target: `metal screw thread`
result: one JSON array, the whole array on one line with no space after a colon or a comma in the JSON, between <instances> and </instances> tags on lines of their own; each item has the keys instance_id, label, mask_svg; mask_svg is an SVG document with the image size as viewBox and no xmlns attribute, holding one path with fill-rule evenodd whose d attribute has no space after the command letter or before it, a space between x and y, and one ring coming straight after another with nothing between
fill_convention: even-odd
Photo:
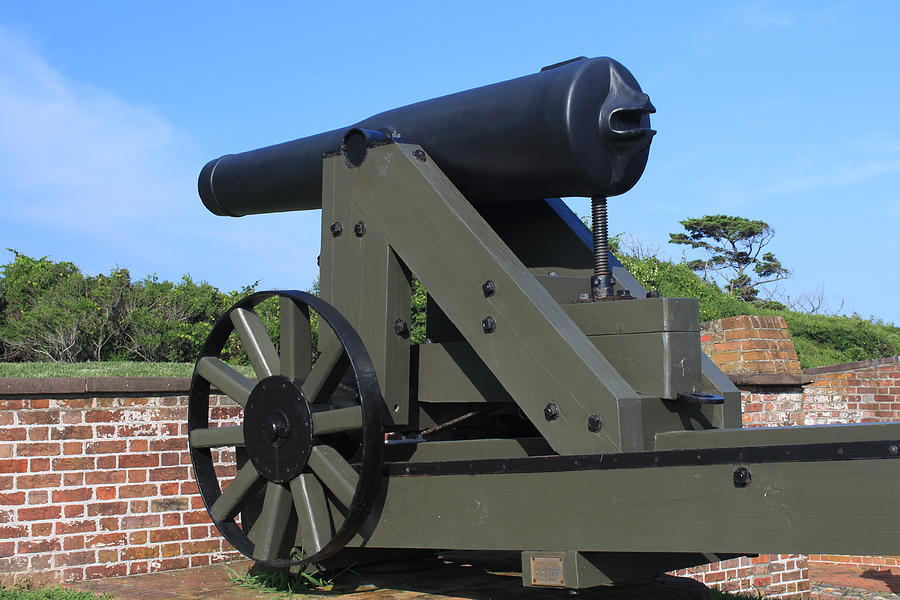
<instances>
[{"instance_id":1,"label":"metal screw thread","mask_svg":"<svg viewBox=\"0 0 900 600\"><path fill-rule=\"evenodd\" d=\"M591 299L595 301L606 299L613 296L613 282L609 265L607 202L606 197L593 197L592 202L592 227L593 249L594 275L591 279Z\"/></svg>"},{"instance_id":2,"label":"metal screw thread","mask_svg":"<svg viewBox=\"0 0 900 600\"><path fill-rule=\"evenodd\" d=\"M607 199L604 197L594 197L592 200L592 226L594 261L594 275L597 276L609 275L608 248L608 230Z\"/></svg>"}]
</instances>

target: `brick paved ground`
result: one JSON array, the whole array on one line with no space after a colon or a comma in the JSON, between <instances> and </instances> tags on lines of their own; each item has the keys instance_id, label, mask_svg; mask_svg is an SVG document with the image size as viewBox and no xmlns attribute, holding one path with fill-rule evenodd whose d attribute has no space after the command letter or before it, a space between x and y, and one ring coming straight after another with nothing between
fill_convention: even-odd
<instances>
[{"instance_id":1,"label":"brick paved ground","mask_svg":"<svg viewBox=\"0 0 900 600\"><path fill-rule=\"evenodd\" d=\"M838 565L810 565L810 579L812 583L812 600L897 600L900 596L900 569L888 569L884 570L864 569Z\"/></svg>"},{"instance_id":2,"label":"brick paved ground","mask_svg":"<svg viewBox=\"0 0 900 600\"><path fill-rule=\"evenodd\" d=\"M511 574L499 574L462 562L424 570L405 570L399 573L376 574L372 573L343 577L339 587L329 592L315 592L307 595L334 600L513 600L568 600L572 597L564 591L523 588L519 577ZM250 565L250 561L239 561L228 564L149 574L72 583L72 587L111 594L118 600L277 600L287 596L240 587L230 581L229 569L245 574ZM841 566L817 565L810 568L810 578L813 583L811 600L900 600L900 575L888 570L867 570ZM581 591L578 597L584 600L613 600L607 589ZM615 596L615 600L639 597L633 589L625 589ZM661 600L665 596L655 592L650 597Z\"/></svg>"},{"instance_id":3,"label":"brick paved ground","mask_svg":"<svg viewBox=\"0 0 900 600\"><path fill-rule=\"evenodd\" d=\"M345 574L336 590L316 591L292 598L325 598L336 600L572 600L568 590L524 588L518 573L490 571L463 561L448 563L433 562L413 565L395 573L375 573ZM290 595L258 591L240 587L230 581L229 567L240 573L246 572L250 562L241 561L227 564L140 575L69 583L69 587L111 594L117 600L279 600ZM577 597L582 600L707 600L709 591L703 585L688 579L669 577L663 583L623 586L616 589L596 588L580 592Z\"/></svg>"}]
</instances>

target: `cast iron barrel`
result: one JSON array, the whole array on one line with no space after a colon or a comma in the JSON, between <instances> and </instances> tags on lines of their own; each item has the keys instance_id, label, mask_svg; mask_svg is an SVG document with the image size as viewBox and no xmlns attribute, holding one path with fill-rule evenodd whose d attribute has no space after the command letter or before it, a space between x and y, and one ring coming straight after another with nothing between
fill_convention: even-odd
<instances>
[{"instance_id":1,"label":"cast iron barrel","mask_svg":"<svg viewBox=\"0 0 900 600\"><path fill-rule=\"evenodd\" d=\"M611 58L580 58L546 68L538 73L429 100L378 114L351 126L247 152L226 155L207 164L199 175L199 193L206 207L215 214L231 216L321 208L322 155L338 150L349 128L376 130L419 144L468 199L473 203L573 196L610 196L624 193L636 184L646 164L652 134L649 116L655 110L630 71Z\"/></svg>"}]
</instances>

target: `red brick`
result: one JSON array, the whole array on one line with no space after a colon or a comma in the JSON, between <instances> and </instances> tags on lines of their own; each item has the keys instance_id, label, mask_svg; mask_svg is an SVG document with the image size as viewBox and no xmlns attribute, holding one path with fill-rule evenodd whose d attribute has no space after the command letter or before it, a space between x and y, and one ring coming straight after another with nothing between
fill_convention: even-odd
<instances>
[{"instance_id":1,"label":"red brick","mask_svg":"<svg viewBox=\"0 0 900 600\"><path fill-rule=\"evenodd\" d=\"M151 543L167 542L176 541L180 541L189 539L189 532L187 528L167 528L149 532L149 538Z\"/></svg>"},{"instance_id":2,"label":"red brick","mask_svg":"<svg viewBox=\"0 0 900 600\"><path fill-rule=\"evenodd\" d=\"M22 443L18 445L16 450L17 456L51 456L60 455L61 447L58 442L37 442L35 443Z\"/></svg>"},{"instance_id":3,"label":"red brick","mask_svg":"<svg viewBox=\"0 0 900 600\"><path fill-rule=\"evenodd\" d=\"M104 485L124 483L126 479L125 471L93 471L85 474L85 483L89 485Z\"/></svg>"},{"instance_id":4,"label":"red brick","mask_svg":"<svg viewBox=\"0 0 900 600\"><path fill-rule=\"evenodd\" d=\"M70 471L74 470L83 471L89 471L95 469L95 459L92 457L79 457L75 458L59 458L53 460L53 471Z\"/></svg>"},{"instance_id":5,"label":"red brick","mask_svg":"<svg viewBox=\"0 0 900 600\"><path fill-rule=\"evenodd\" d=\"M138 484L136 485L123 485L118 488L118 494L120 498L139 498L157 495L157 488L156 484Z\"/></svg>"},{"instance_id":6,"label":"red brick","mask_svg":"<svg viewBox=\"0 0 900 600\"><path fill-rule=\"evenodd\" d=\"M5 539L28 536L28 529L23 525L16 524L18 525L0 525L0 539Z\"/></svg>"},{"instance_id":7,"label":"red brick","mask_svg":"<svg viewBox=\"0 0 900 600\"><path fill-rule=\"evenodd\" d=\"M82 551L72 552L58 555L57 560L58 564L69 566L90 564L97 561L96 553L92 550L86 550Z\"/></svg>"},{"instance_id":8,"label":"red brick","mask_svg":"<svg viewBox=\"0 0 900 600\"><path fill-rule=\"evenodd\" d=\"M63 455L81 455L83 452L83 443L79 441L67 441L63 443Z\"/></svg>"},{"instance_id":9,"label":"red brick","mask_svg":"<svg viewBox=\"0 0 900 600\"><path fill-rule=\"evenodd\" d=\"M107 487L102 487L96 488L96 494L98 500L112 500L116 498L116 488L111 486Z\"/></svg>"},{"instance_id":10,"label":"red brick","mask_svg":"<svg viewBox=\"0 0 900 600\"><path fill-rule=\"evenodd\" d=\"M130 483L141 483L147 481L147 469L130 469L126 471L129 484Z\"/></svg>"},{"instance_id":11,"label":"red brick","mask_svg":"<svg viewBox=\"0 0 900 600\"><path fill-rule=\"evenodd\" d=\"M90 442L85 445L85 454L116 454L125 452L126 448L126 442L123 440L104 440L102 441L98 441Z\"/></svg>"},{"instance_id":12,"label":"red brick","mask_svg":"<svg viewBox=\"0 0 900 600\"><path fill-rule=\"evenodd\" d=\"M14 441L25 440L27 435L25 427L4 427L0 429L0 441Z\"/></svg>"},{"instance_id":13,"label":"red brick","mask_svg":"<svg viewBox=\"0 0 900 600\"><path fill-rule=\"evenodd\" d=\"M134 439L129 441L129 451L134 453L135 452L147 452L149 448L148 440L144 439Z\"/></svg>"},{"instance_id":14,"label":"red brick","mask_svg":"<svg viewBox=\"0 0 900 600\"><path fill-rule=\"evenodd\" d=\"M18 417L19 423L24 425L45 424L57 424L59 421L59 411L31 411L27 410L18 413Z\"/></svg>"},{"instance_id":15,"label":"red brick","mask_svg":"<svg viewBox=\"0 0 900 600\"><path fill-rule=\"evenodd\" d=\"M108 517L103 517L99 519L99 526L101 530L108 531L114 531L119 529L120 525L120 517L114 516Z\"/></svg>"},{"instance_id":16,"label":"red brick","mask_svg":"<svg viewBox=\"0 0 900 600\"><path fill-rule=\"evenodd\" d=\"M62 538L63 542L63 550L67 551L76 550L81 550L85 548L85 541L84 536L80 535L75 535Z\"/></svg>"},{"instance_id":17,"label":"red brick","mask_svg":"<svg viewBox=\"0 0 900 600\"><path fill-rule=\"evenodd\" d=\"M123 576L128 574L127 564L122 563L116 564L109 564L89 566L85 568L85 575L86 579L93 579Z\"/></svg>"},{"instance_id":18,"label":"red brick","mask_svg":"<svg viewBox=\"0 0 900 600\"><path fill-rule=\"evenodd\" d=\"M163 468L154 469L150 471L150 481L156 481L183 480L188 478L189 473L187 467L165 467Z\"/></svg>"},{"instance_id":19,"label":"red brick","mask_svg":"<svg viewBox=\"0 0 900 600\"><path fill-rule=\"evenodd\" d=\"M91 488L76 488L72 489L53 490L53 503L78 502L88 500L92 498L93 492Z\"/></svg>"},{"instance_id":20,"label":"red brick","mask_svg":"<svg viewBox=\"0 0 900 600\"><path fill-rule=\"evenodd\" d=\"M119 550L115 549L100 549L97 553L98 562L105 563L110 563L115 562L119 560Z\"/></svg>"},{"instance_id":21,"label":"red brick","mask_svg":"<svg viewBox=\"0 0 900 600\"><path fill-rule=\"evenodd\" d=\"M126 561L130 560L158 558L159 556L159 546L147 546L145 547L124 548L121 553L121 559Z\"/></svg>"},{"instance_id":22,"label":"red brick","mask_svg":"<svg viewBox=\"0 0 900 600\"><path fill-rule=\"evenodd\" d=\"M179 492L179 483L163 483L159 485L159 491L160 495L177 495Z\"/></svg>"},{"instance_id":23,"label":"red brick","mask_svg":"<svg viewBox=\"0 0 900 600\"><path fill-rule=\"evenodd\" d=\"M101 502L88 505L88 516L105 516L126 514L128 506L126 502Z\"/></svg>"},{"instance_id":24,"label":"red brick","mask_svg":"<svg viewBox=\"0 0 900 600\"><path fill-rule=\"evenodd\" d=\"M182 520L184 524L201 524L199 523L207 524L212 522L206 510L194 510L189 512L185 512L182 516Z\"/></svg>"},{"instance_id":25,"label":"red brick","mask_svg":"<svg viewBox=\"0 0 900 600\"><path fill-rule=\"evenodd\" d=\"M93 437L93 430L91 426L83 426L62 426L52 428L51 433L52 439L57 440L90 439Z\"/></svg>"},{"instance_id":26,"label":"red brick","mask_svg":"<svg viewBox=\"0 0 900 600\"><path fill-rule=\"evenodd\" d=\"M118 458L118 468L124 468L153 467L159 465L159 456L155 454L129 454L127 455L120 455Z\"/></svg>"},{"instance_id":27,"label":"red brick","mask_svg":"<svg viewBox=\"0 0 900 600\"><path fill-rule=\"evenodd\" d=\"M19 508L17 514L18 518L22 521L30 521L56 519L61 517L61 508L57 506L45 506L47 507L27 508Z\"/></svg>"},{"instance_id":28,"label":"red brick","mask_svg":"<svg viewBox=\"0 0 900 600\"><path fill-rule=\"evenodd\" d=\"M53 522L39 522L37 523L32 523L31 528L31 537L45 537L51 535L53 530Z\"/></svg>"},{"instance_id":29,"label":"red brick","mask_svg":"<svg viewBox=\"0 0 900 600\"><path fill-rule=\"evenodd\" d=\"M29 462L29 472L36 473L45 471L49 471L51 468L51 458L31 458Z\"/></svg>"},{"instance_id":30,"label":"red brick","mask_svg":"<svg viewBox=\"0 0 900 600\"><path fill-rule=\"evenodd\" d=\"M161 545L161 556L164 558L169 558L179 556L181 555L181 545L178 543L172 543L168 544Z\"/></svg>"},{"instance_id":31,"label":"red brick","mask_svg":"<svg viewBox=\"0 0 900 600\"><path fill-rule=\"evenodd\" d=\"M141 545L147 543L148 537L148 531L133 531L128 534L128 543L131 545Z\"/></svg>"},{"instance_id":32,"label":"red brick","mask_svg":"<svg viewBox=\"0 0 900 600\"><path fill-rule=\"evenodd\" d=\"M86 411L84 415L86 423L106 423L119 422L123 419L124 411L102 410L95 409Z\"/></svg>"},{"instance_id":33,"label":"red brick","mask_svg":"<svg viewBox=\"0 0 900 600\"><path fill-rule=\"evenodd\" d=\"M161 559L160 563L160 570L181 569L189 567L189 559L186 557L180 557L176 558Z\"/></svg>"},{"instance_id":34,"label":"red brick","mask_svg":"<svg viewBox=\"0 0 900 600\"><path fill-rule=\"evenodd\" d=\"M31 441L45 441L49 439L49 427L28 427L28 439Z\"/></svg>"},{"instance_id":35,"label":"red brick","mask_svg":"<svg viewBox=\"0 0 900 600\"><path fill-rule=\"evenodd\" d=\"M139 515L127 516L122 518L121 529L142 529L155 528L160 526L161 520L158 514L149 514L147 515Z\"/></svg>"},{"instance_id":36,"label":"red brick","mask_svg":"<svg viewBox=\"0 0 900 600\"><path fill-rule=\"evenodd\" d=\"M0 558L12 557L15 553L15 542L0 542Z\"/></svg>"},{"instance_id":37,"label":"red brick","mask_svg":"<svg viewBox=\"0 0 900 600\"><path fill-rule=\"evenodd\" d=\"M85 536L85 542L86 546L91 547L106 546L104 547L115 546L123 546L126 542L126 534L122 533L108 533L89 536Z\"/></svg>"},{"instance_id":38,"label":"red brick","mask_svg":"<svg viewBox=\"0 0 900 600\"><path fill-rule=\"evenodd\" d=\"M24 504L25 500L25 492L11 492L9 493L0 493L0 506L11 506Z\"/></svg>"},{"instance_id":39,"label":"red brick","mask_svg":"<svg viewBox=\"0 0 900 600\"><path fill-rule=\"evenodd\" d=\"M11 459L9 460L0 460L0 473L25 473L28 469L28 459Z\"/></svg>"},{"instance_id":40,"label":"red brick","mask_svg":"<svg viewBox=\"0 0 900 600\"><path fill-rule=\"evenodd\" d=\"M98 456L96 460L96 468L100 470L111 470L116 468L117 457L113 455L104 455L102 456Z\"/></svg>"},{"instance_id":41,"label":"red brick","mask_svg":"<svg viewBox=\"0 0 900 600\"><path fill-rule=\"evenodd\" d=\"M20 554L25 554L41 552L43 553L57 551L61 549L61 545L58 539L45 539L43 540L23 541L18 544L17 552Z\"/></svg>"},{"instance_id":42,"label":"red brick","mask_svg":"<svg viewBox=\"0 0 900 600\"><path fill-rule=\"evenodd\" d=\"M85 506L81 504L75 504L71 505L67 505L63 507L65 517L68 518L80 517L84 515L85 511Z\"/></svg>"}]
</instances>

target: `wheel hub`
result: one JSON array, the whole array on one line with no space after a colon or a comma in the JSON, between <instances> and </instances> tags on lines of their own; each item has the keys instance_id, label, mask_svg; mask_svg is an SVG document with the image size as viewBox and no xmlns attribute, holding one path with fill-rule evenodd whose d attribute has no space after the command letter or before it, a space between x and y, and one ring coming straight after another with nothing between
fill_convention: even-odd
<instances>
[{"instance_id":1,"label":"wheel hub","mask_svg":"<svg viewBox=\"0 0 900 600\"><path fill-rule=\"evenodd\" d=\"M244 434L247 451L252 463L261 476L272 482L285 483L301 473L306 465L312 446L312 434L311 413L300 389L287 377L276 375L261 380L254 388L249 396L245 409Z\"/></svg>"}]
</instances>

